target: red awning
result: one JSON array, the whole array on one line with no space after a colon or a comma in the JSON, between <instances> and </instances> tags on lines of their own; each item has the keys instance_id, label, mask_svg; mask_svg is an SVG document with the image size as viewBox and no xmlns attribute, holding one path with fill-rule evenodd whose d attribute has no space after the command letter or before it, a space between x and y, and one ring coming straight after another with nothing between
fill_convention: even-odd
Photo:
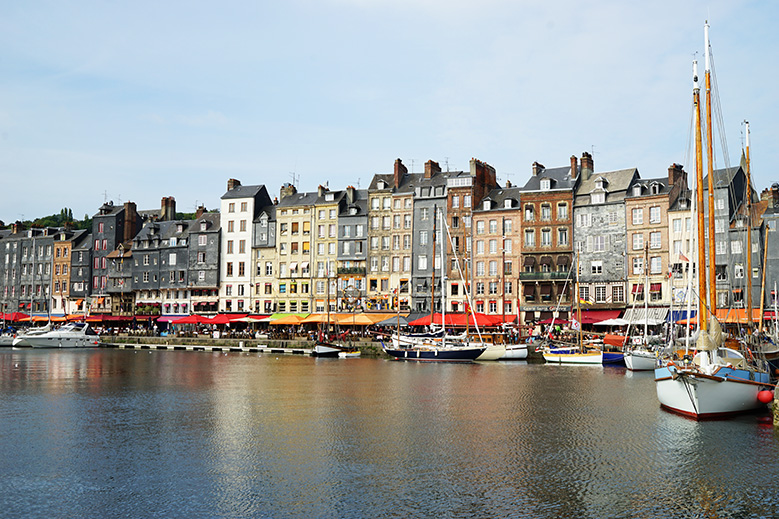
<instances>
[{"instance_id":1,"label":"red awning","mask_svg":"<svg viewBox=\"0 0 779 519\"><path fill-rule=\"evenodd\" d=\"M644 285L642 284L634 284L632 290L631 294L643 293L643 289Z\"/></svg>"},{"instance_id":2,"label":"red awning","mask_svg":"<svg viewBox=\"0 0 779 519\"><path fill-rule=\"evenodd\" d=\"M654 283L650 284L650 292L661 292L662 290L662 283Z\"/></svg>"},{"instance_id":3,"label":"red awning","mask_svg":"<svg viewBox=\"0 0 779 519\"><path fill-rule=\"evenodd\" d=\"M600 322L609 319L617 318L620 314L620 310L583 310L581 313L582 318L581 321L584 324L592 324ZM575 312L571 313L575 316Z\"/></svg>"}]
</instances>

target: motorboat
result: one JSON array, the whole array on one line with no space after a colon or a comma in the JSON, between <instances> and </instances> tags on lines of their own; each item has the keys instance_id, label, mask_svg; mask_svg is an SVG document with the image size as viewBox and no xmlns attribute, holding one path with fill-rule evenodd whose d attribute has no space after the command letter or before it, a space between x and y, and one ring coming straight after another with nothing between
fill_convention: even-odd
<instances>
[{"instance_id":1,"label":"motorboat","mask_svg":"<svg viewBox=\"0 0 779 519\"><path fill-rule=\"evenodd\" d=\"M68 323L58 328L46 330L40 329L36 330L32 330L24 334L18 335L14 342L14 347L51 348L82 348L95 347L99 346L99 335L92 329L88 323L76 322Z\"/></svg>"}]
</instances>

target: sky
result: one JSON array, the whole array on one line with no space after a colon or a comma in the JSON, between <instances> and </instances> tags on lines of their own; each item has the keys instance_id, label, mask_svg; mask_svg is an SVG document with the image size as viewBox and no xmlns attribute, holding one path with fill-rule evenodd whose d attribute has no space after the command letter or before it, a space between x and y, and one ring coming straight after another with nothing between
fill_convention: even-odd
<instances>
[{"instance_id":1,"label":"sky","mask_svg":"<svg viewBox=\"0 0 779 519\"><path fill-rule=\"evenodd\" d=\"M496 167L498 182L524 185L536 160L548 167L568 166L572 154L593 153L595 172L637 167L643 178L665 177L671 163L681 163L692 176L692 61L697 56L703 79L704 23L708 19L722 126L715 125L715 168L738 164L744 144L744 119L750 122L750 151L754 185L759 192L779 179L770 165L779 163L779 112L774 98L779 52L779 1L604 1L434 0L132 1L42 1L0 2L0 165L2 188L0 219L6 223L54 214L68 206L76 218L95 214L104 202L135 202L140 210L159 208L162 197L174 196L179 212L193 212L199 204L216 210L231 177L245 185L265 184L273 197L285 182L294 182L299 191L314 191L321 183L338 190L350 185L366 189L375 173L390 173L399 157L411 172L421 172L427 159L437 161L444 170L467 170L472 157Z\"/></svg>"}]
</instances>

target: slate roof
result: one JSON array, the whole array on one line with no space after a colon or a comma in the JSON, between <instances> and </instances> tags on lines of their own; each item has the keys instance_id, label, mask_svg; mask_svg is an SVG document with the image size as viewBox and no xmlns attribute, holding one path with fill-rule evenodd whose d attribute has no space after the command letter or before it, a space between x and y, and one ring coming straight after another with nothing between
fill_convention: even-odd
<instances>
[{"instance_id":1,"label":"slate roof","mask_svg":"<svg viewBox=\"0 0 779 519\"><path fill-rule=\"evenodd\" d=\"M248 185L246 186L240 185L226 192L221 198L222 199L250 198L254 197L266 186L262 185Z\"/></svg>"},{"instance_id":2,"label":"slate roof","mask_svg":"<svg viewBox=\"0 0 779 519\"><path fill-rule=\"evenodd\" d=\"M282 198L277 205L277 208L294 207L299 206L314 205L319 197L318 192L305 192L301 193L296 193Z\"/></svg>"},{"instance_id":3,"label":"slate roof","mask_svg":"<svg viewBox=\"0 0 779 519\"><path fill-rule=\"evenodd\" d=\"M492 202L493 204L490 210L505 209L504 204L506 199L511 199L516 202L512 204L512 208L518 208L522 190L519 186L514 186L509 188L505 188L499 187L492 190L486 195L475 210L475 212L484 211L484 202L488 200Z\"/></svg>"},{"instance_id":4,"label":"slate roof","mask_svg":"<svg viewBox=\"0 0 779 519\"><path fill-rule=\"evenodd\" d=\"M543 169L536 175L532 175L522 188L522 191L540 191L540 181L547 178L551 180L551 190L562 190L575 188L577 181L577 177L571 177L571 166Z\"/></svg>"},{"instance_id":5,"label":"slate roof","mask_svg":"<svg viewBox=\"0 0 779 519\"><path fill-rule=\"evenodd\" d=\"M627 168L629 169L618 170L607 172L602 172L592 173L588 179L582 178L575 194L574 205L590 205L590 194L596 190L596 184L599 179L605 179L606 203L619 202L624 199L634 179L640 179L639 173L637 168Z\"/></svg>"}]
</instances>

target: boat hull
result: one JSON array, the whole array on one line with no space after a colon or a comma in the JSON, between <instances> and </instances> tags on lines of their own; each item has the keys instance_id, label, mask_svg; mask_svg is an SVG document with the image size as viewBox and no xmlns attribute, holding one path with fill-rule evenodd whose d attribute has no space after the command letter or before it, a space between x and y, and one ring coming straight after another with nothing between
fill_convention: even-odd
<instances>
[{"instance_id":1,"label":"boat hull","mask_svg":"<svg viewBox=\"0 0 779 519\"><path fill-rule=\"evenodd\" d=\"M722 367L711 375L703 374L693 369L686 369L671 364L655 369L655 377L657 394L661 407L669 411L698 420L715 419L755 411L767 407L758 401L758 394L769 382L769 375L765 372L752 372L748 370L728 367Z\"/></svg>"},{"instance_id":2,"label":"boat hull","mask_svg":"<svg viewBox=\"0 0 779 519\"><path fill-rule=\"evenodd\" d=\"M476 360L483 361L494 361L500 359L506 354L506 350L505 346L492 344L488 345L484 351Z\"/></svg>"},{"instance_id":3,"label":"boat hull","mask_svg":"<svg viewBox=\"0 0 779 519\"><path fill-rule=\"evenodd\" d=\"M607 365L614 365L625 366L625 357L623 352L609 352L603 351L602 364Z\"/></svg>"},{"instance_id":4,"label":"boat hull","mask_svg":"<svg viewBox=\"0 0 779 519\"><path fill-rule=\"evenodd\" d=\"M458 362L470 362L475 360L484 352L485 348L409 348L405 349L385 349L386 353L399 360L421 361Z\"/></svg>"},{"instance_id":5,"label":"boat hull","mask_svg":"<svg viewBox=\"0 0 779 519\"><path fill-rule=\"evenodd\" d=\"M527 345L523 344L515 344L511 345L507 345L505 354L498 360L520 360L527 359L528 355L528 349Z\"/></svg>"},{"instance_id":6,"label":"boat hull","mask_svg":"<svg viewBox=\"0 0 779 519\"><path fill-rule=\"evenodd\" d=\"M343 349L334 345L319 343L315 345L312 351L312 356L317 357L325 357L336 358L340 355L338 354L344 350Z\"/></svg>"},{"instance_id":7,"label":"boat hull","mask_svg":"<svg viewBox=\"0 0 779 519\"><path fill-rule=\"evenodd\" d=\"M653 371L657 366L657 356L652 352L634 351L630 351L624 354L624 361L627 368L632 371Z\"/></svg>"},{"instance_id":8,"label":"boat hull","mask_svg":"<svg viewBox=\"0 0 779 519\"><path fill-rule=\"evenodd\" d=\"M603 353L599 351L595 352L591 352L581 353L577 351L565 350L551 350L543 352L543 357L547 363L560 364L574 364L597 365L601 365L603 362Z\"/></svg>"}]
</instances>

